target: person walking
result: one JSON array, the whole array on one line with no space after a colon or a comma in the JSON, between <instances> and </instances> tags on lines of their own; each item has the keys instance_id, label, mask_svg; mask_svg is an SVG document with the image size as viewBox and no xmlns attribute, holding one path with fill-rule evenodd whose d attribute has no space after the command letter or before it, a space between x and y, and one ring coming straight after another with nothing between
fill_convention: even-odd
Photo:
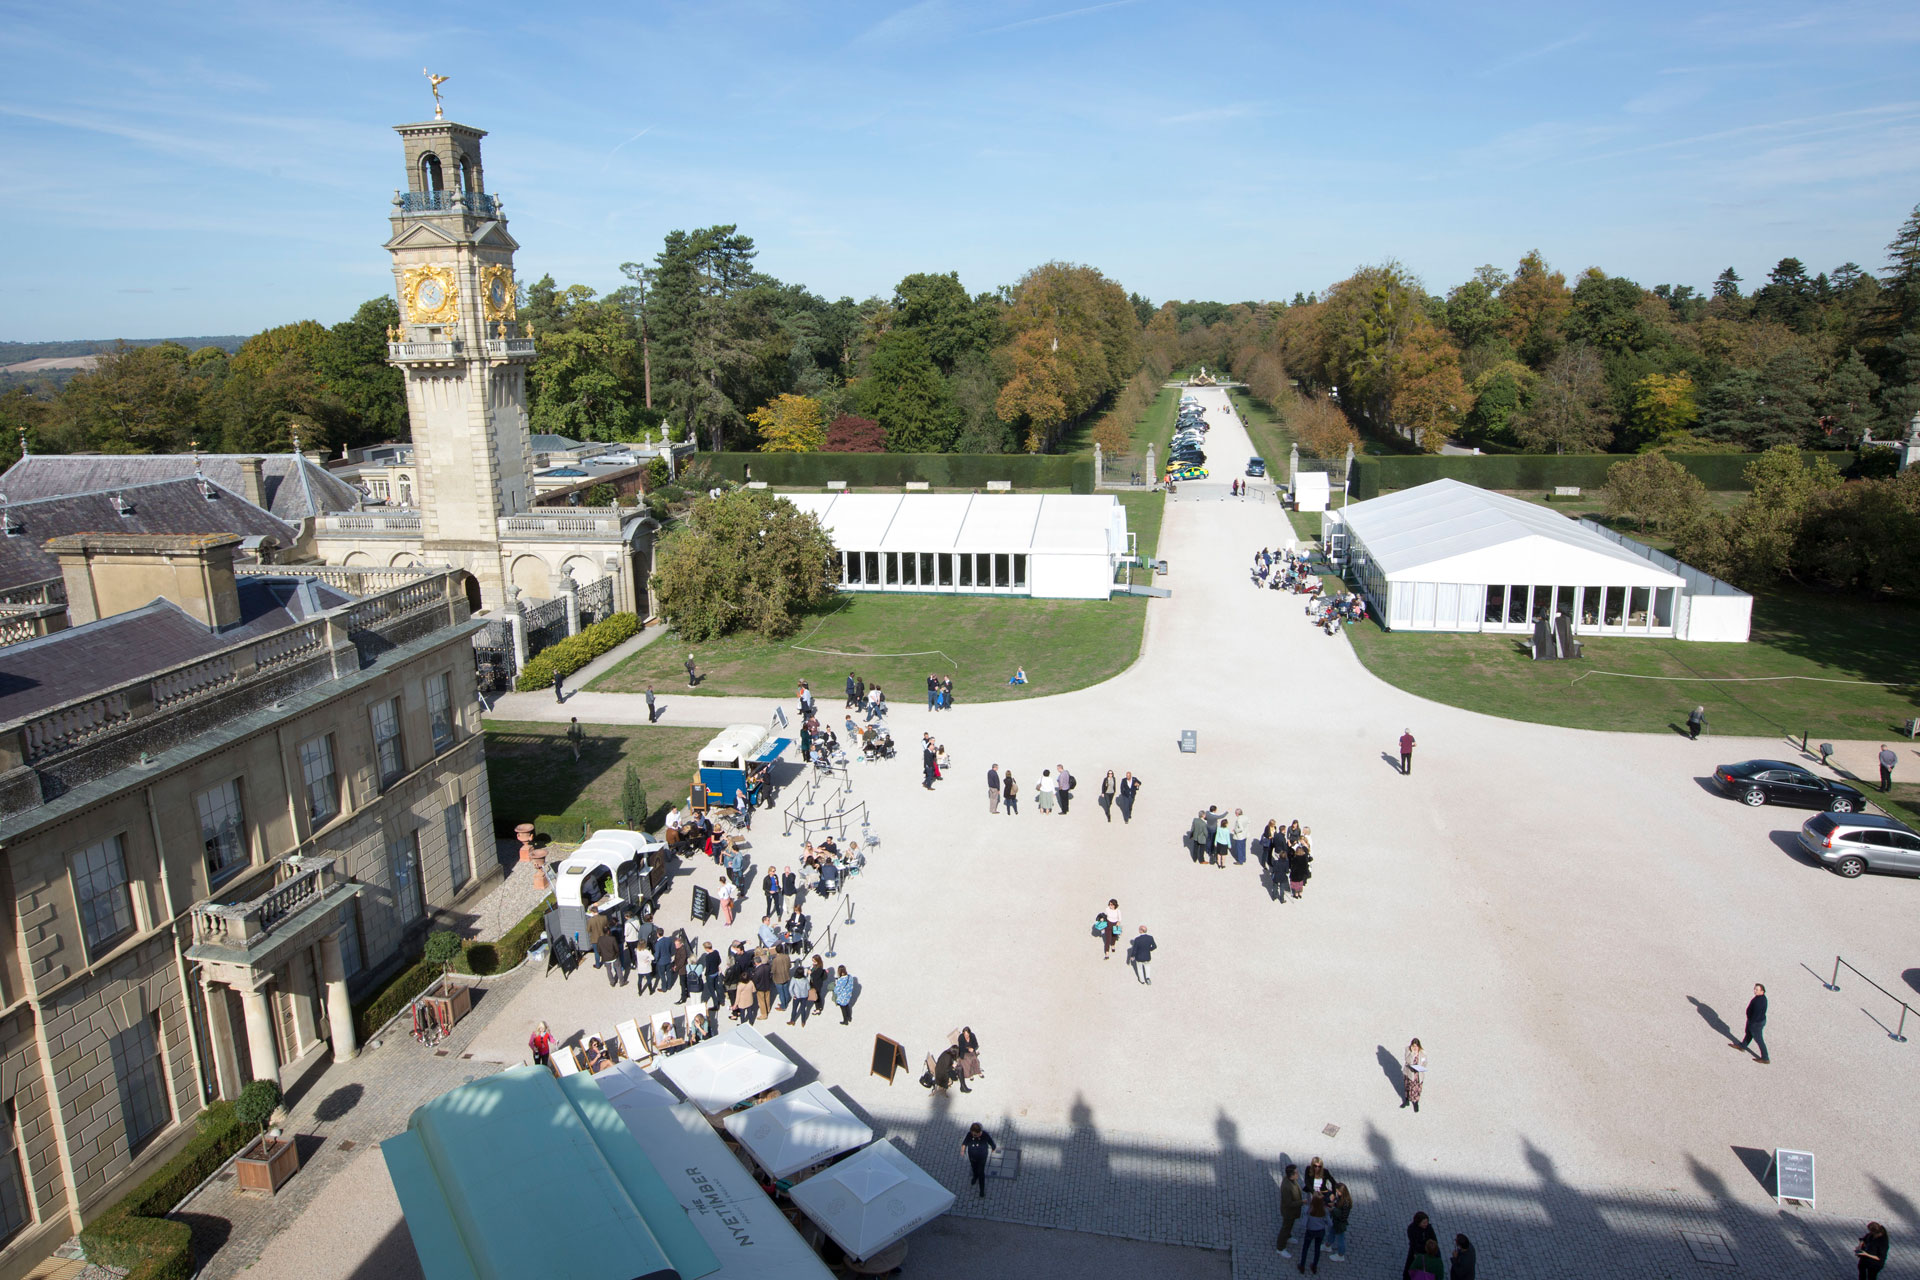
<instances>
[{"instance_id":1,"label":"person walking","mask_svg":"<svg viewBox=\"0 0 1920 1280\"><path fill-rule=\"evenodd\" d=\"M696 688L698 681L694 655L689 653L684 663L688 681L688 688Z\"/></svg>"},{"instance_id":2,"label":"person walking","mask_svg":"<svg viewBox=\"0 0 1920 1280\"><path fill-rule=\"evenodd\" d=\"M1018 809L1019 795L1019 789L1018 784L1010 768L1004 773L1002 781L1002 798L1004 805L1004 812L1009 816L1016 814Z\"/></svg>"},{"instance_id":3,"label":"person walking","mask_svg":"<svg viewBox=\"0 0 1920 1280\"><path fill-rule=\"evenodd\" d=\"M850 671L846 677L845 686L845 705L847 709L854 709L857 705L856 689L857 679L855 673Z\"/></svg>"},{"instance_id":4,"label":"person walking","mask_svg":"<svg viewBox=\"0 0 1920 1280\"><path fill-rule=\"evenodd\" d=\"M1122 914L1116 899L1110 899L1107 909L1102 913L1108 922L1103 944L1103 960L1109 958L1113 949L1122 937Z\"/></svg>"},{"instance_id":5,"label":"person walking","mask_svg":"<svg viewBox=\"0 0 1920 1280\"><path fill-rule=\"evenodd\" d=\"M1469 1239L1463 1234L1457 1233L1454 1239L1454 1248L1450 1257L1448 1271L1448 1280L1475 1280L1477 1269L1477 1255Z\"/></svg>"},{"instance_id":6,"label":"person walking","mask_svg":"<svg viewBox=\"0 0 1920 1280\"><path fill-rule=\"evenodd\" d=\"M575 762L580 761L584 736L584 732L577 717L572 717L566 734Z\"/></svg>"},{"instance_id":7,"label":"person walking","mask_svg":"<svg viewBox=\"0 0 1920 1280\"><path fill-rule=\"evenodd\" d=\"M561 671L556 668L553 673L551 684L555 695L556 703L564 703L563 675Z\"/></svg>"},{"instance_id":8,"label":"person walking","mask_svg":"<svg viewBox=\"0 0 1920 1280\"><path fill-rule=\"evenodd\" d=\"M1354 1202L1350 1191L1344 1183L1336 1183L1334 1193L1329 1202L1329 1223L1328 1256L1334 1260L1345 1261L1347 1249L1347 1230Z\"/></svg>"},{"instance_id":9,"label":"person walking","mask_svg":"<svg viewBox=\"0 0 1920 1280\"><path fill-rule=\"evenodd\" d=\"M1893 773L1898 761L1897 754L1886 745L1882 743L1877 758L1880 775L1880 790L1884 793L1889 792Z\"/></svg>"},{"instance_id":10,"label":"person walking","mask_svg":"<svg viewBox=\"0 0 1920 1280\"><path fill-rule=\"evenodd\" d=\"M961 1140L960 1145L968 1160L970 1168L970 1186L977 1186L980 1199L986 1197L986 1167L989 1153L997 1148L996 1142L980 1123L973 1122Z\"/></svg>"},{"instance_id":11,"label":"person walking","mask_svg":"<svg viewBox=\"0 0 1920 1280\"><path fill-rule=\"evenodd\" d=\"M1191 859L1197 863L1204 861L1211 853L1211 834L1209 830L1206 810L1198 811L1190 827L1188 838Z\"/></svg>"},{"instance_id":12,"label":"person walking","mask_svg":"<svg viewBox=\"0 0 1920 1280\"><path fill-rule=\"evenodd\" d=\"M923 789L932 790L938 768L936 751L930 736L923 738Z\"/></svg>"},{"instance_id":13,"label":"person walking","mask_svg":"<svg viewBox=\"0 0 1920 1280\"><path fill-rule=\"evenodd\" d=\"M547 1023L543 1021L537 1024L529 1039L529 1047L531 1052L533 1065L544 1066L549 1064L555 1040Z\"/></svg>"},{"instance_id":14,"label":"person walking","mask_svg":"<svg viewBox=\"0 0 1920 1280\"><path fill-rule=\"evenodd\" d=\"M1301 1215L1303 1204L1303 1197L1298 1174L1298 1166L1290 1163L1286 1166L1280 1191L1282 1222L1276 1242L1276 1248L1282 1258L1291 1259L1290 1241L1294 1227Z\"/></svg>"},{"instance_id":15,"label":"person walking","mask_svg":"<svg viewBox=\"0 0 1920 1280\"><path fill-rule=\"evenodd\" d=\"M1330 1217L1326 1195L1314 1193L1309 1201L1303 1226L1301 1255L1296 1270L1304 1275L1310 1269L1313 1274L1317 1274L1319 1260L1330 1222Z\"/></svg>"},{"instance_id":16,"label":"person walking","mask_svg":"<svg viewBox=\"0 0 1920 1280\"><path fill-rule=\"evenodd\" d=\"M1139 780L1129 771L1121 778L1118 789L1118 802L1124 824L1130 822L1135 800L1140 786Z\"/></svg>"},{"instance_id":17,"label":"person walking","mask_svg":"<svg viewBox=\"0 0 1920 1280\"><path fill-rule=\"evenodd\" d=\"M1706 723L1706 717L1703 705L1696 705L1688 715L1686 723L1690 740L1697 740Z\"/></svg>"},{"instance_id":18,"label":"person walking","mask_svg":"<svg viewBox=\"0 0 1920 1280\"><path fill-rule=\"evenodd\" d=\"M1109 768L1102 781L1099 794L1099 803L1110 825L1118 790L1118 784L1115 772Z\"/></svg>"},{"instance_id":19,"label":"person walking","mask_svg":"<svg viewBox=\"0 0 1920 1280\"><path fill-rule=\"evenodd\" d=\"M1136 974L1137 981L1144 985L1152 985L1151 962L1153 953L1157 948L1157 944L1143 923L1129 946L1128 959Z\"/></svg>"},{"instance_id":20,"label":"person walking","mask_svg":"<svg viewBox=\"0 0 1920 1280\"><path fill-rule=\"evenodd\" d=\"M1755 984L1754 993L1746 1008L1744 1038L1730 1047L1747 1051L1761 1064L1770 1064L1770 1058L1764 1038L1764 1032L1768 1011L1768 1001L1763 984ZM1758 1045L1758 1055L1753 1055L1749 1046L1754 1044Z\"/></svg>"},{"instance_id":21,"label":"person walking","mask_svg":"<svg viewBox=\"0 0 1920 1280\"><path fill-rule=\"evenodd\" d=\"M996 762L991 764L987 776L989 814L998 814L1000 808L1002 783L1000 773Z\"/></svg>"},{"instance_id":22,"label":"person walking","mask_svg":"<svg viewBox=\"0 0 1920 1280\"><path fill-rule=\"evenodd\" d=\"M1417 1212L1407 1228L1408 1251L1402 1274L1404 1280L1412 1274L1415 1262L1426 1254L1428 1244L1433 1243L1437 1252L1437 1236L1426 1212Z\"/></svg>"},{"instance_id":23,"label":"person walking","mask_svg":"<svg viewBox=\"0 0 1920 1280\"><path fill-rule=\"evenodd\" d=\"M842 1025L850 1025L855 992L855 984L845 965L838 965L832 990L834 1001L840 1007Z\"/></svg>"},{"instance_id":24,"label":"person walking","mask_svg":"<svg viewBox=\"0 0 1920 1280\"><path fill-rule=\"evenodd\" d=\"M1229 827L1231 855L1236 866L1245 865L1247 855L1248 825L1241 809L1235 808Z\"/></svg>"},{"instance_id":25,"label":"person walking","mask_svg":"<svg viewBox=\"0 0 1920 1280\"><path fill-rule=\"evenodd\" d=\"M645 691L645 699L649 724L655 723L657 719L656 698L654 687L649 682Z\"/></svg>"},{"instance_id":26,"label":"person walking","mask_svg":"<svg viewBox=\"0 0 1920 1280\"><path fill-rule=\"evenodd\" d=\"M1043 770L1042 778L1036 785L1036 803L1040 813L1049 814L1054 811L1056 793L1050 770Z\"/></svg>"},{"instance_id":27,"label":"person walking","mask_svg":"<svg viewBox=\"0 0 1920 1280\"><path fill-rule=\"evenodd\" d=\"M1069 809L1074 780L1063 764L1056 765L1055 784L1060 814L1066 815Z\"/></svg>"},{"instance_id":28,"label":"person walking","mask_svg":"<svg viewBox=\"0 0 1920 1280\"><path fill-rule=\"evenodd\" d=\"M1887 1229L1880 1223L1870 1221L1867 1226L1854 1251L1857 1261L1857 1280L1876 1280L1888 1259L1890 1241Z\"/></svg>"},{"instance_id":29,"label":"person walking","mask_svg":"<svg viewBox=\"0 0 1920 1280\"><path fill-rule=\"evenodd\" d=\"M1429 1068L1428 1059L1420 1040L1416 1038L1411 1040L1403 1060L1402 1069L1405 1092L1402 1108L1410 1106L1415 1113L1419 1112L1425 1076Z\"/></svg>"},{"instance_id":30,"label":"person walking","mask_svg":"<svg viewBox=\"0 0 1920 1280\"><path fill-rule=\"evenodd\" d=\"M1403 776L1410 774L1412 756L1415 744L1415 740L1409 729L1405 729L1398 743L1400 759L1401 772Z\"/></svg>"}]
</instances>

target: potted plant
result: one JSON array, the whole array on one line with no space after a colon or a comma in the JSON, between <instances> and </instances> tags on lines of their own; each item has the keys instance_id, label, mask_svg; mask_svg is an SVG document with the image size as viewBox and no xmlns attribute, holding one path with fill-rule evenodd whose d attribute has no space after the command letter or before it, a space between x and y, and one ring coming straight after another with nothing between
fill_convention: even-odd
<instances>
[{"instance_id":1,"label":"potted plant","mask_svg":"<svg viewBox=\"0 0 1920 1280\"><path fill-rule=\"evenodd\" d=\"M293 1140L280 1137L278 1131L268 1132L267 1127L281 1101L281 1092L275 1081L255 1080L243 1089L234 1106L235 1121L258 1128L260 1133L235 1158L236 1182L242 1190L263 1192L271 1196L299 1167L298 1150Z\"/></svg>"},{"instance_id":2,"label":"potted plant","mask_svg":"<svg viewBox=\"0 0 1920 1280\"><path fill-rule=\"evenodd\" d=\"M423 993L421 999L433 1003L441 1034L449 1031L470 1009L471 989L467 984L455 981L451 973L453 961L462 954L463 945L458 935L448 930L435 930L428 935L423 948L424 961L442 968L442 976L434 981Z\"/></svg>"}]
</instances>

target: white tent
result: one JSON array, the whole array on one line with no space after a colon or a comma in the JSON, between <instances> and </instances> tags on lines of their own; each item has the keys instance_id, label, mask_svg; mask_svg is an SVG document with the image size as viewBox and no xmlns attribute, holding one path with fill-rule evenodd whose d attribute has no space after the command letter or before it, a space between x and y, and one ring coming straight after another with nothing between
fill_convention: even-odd
<instances>
[{"instance_id":1,"label":"white tent","mask_svg":"<svg viewBox=\"0 0 1920 1280\"><path fill-rule=\"evenodd\" d=\"M1566 614L1577 634L1688 637L1683 596L1690 578L1662 567L1624 543L1538 505L1448 478L1354 504L1323 516L1324 541L1391 630L1532 632L1535 620Z\"/></svg>"},{"instance_id":2,"label":"white tent","mask_svg":"<svg viewBox=\"0 0 1920 1280\"><path fill-rule=\"evenodd\" d=\"M837 547L839 583L843 590L1028 595L1037 597L1105 599L1112 591L1120 561L1130 552L1125 509L1113 495L949 494L826 494L782 494L818 519Z\"/></svg>"},{"instance_id":3,"label":"white tent","mask_svg":"<svg viewBox=\"0 0 1920 1280\"><path fill-rule=\"evenodd\" d=\"M638 1064L630 1060L621 1060L592 1077L615 1108L625 1116L629 1110L682 1105L679 1098Z\"/></svg>"},{"instance_id":4,"label":"white tent","mask_svg":"<svg viewBox=\"0 0 1920 1280\"><path fill-rule=\"evenodd\" d=\"M873 1140L873 1131L823 1084L815 1082L773 1100L726 1116L721 1122L773 1178L785 1178Z\"/></svg>"},{"instance_id":5,"label":"white tent","mask_svg":"<svg viewBox=\"0 0 1920 1280\"><path fill-rule=\"evenodd\" d=\"M666 1059L659 1071L684 1097L711 1115L783 1083L797 1072L797 1066L751 1026L742 1025Z\"/></svg>"},{"instance_id":6,"label":"white tent","mask_svg":"<svg viewBox=\"0 0 1920 1280\"><path fill-rule=\"evenodd\" d=\"M855 1259L867 1258L945 1212L954 1204L955 1196L905 1156L888 1140L879 1141L795 1186L789 1194L793 1202Z\"/></svg>"}]
</instances>

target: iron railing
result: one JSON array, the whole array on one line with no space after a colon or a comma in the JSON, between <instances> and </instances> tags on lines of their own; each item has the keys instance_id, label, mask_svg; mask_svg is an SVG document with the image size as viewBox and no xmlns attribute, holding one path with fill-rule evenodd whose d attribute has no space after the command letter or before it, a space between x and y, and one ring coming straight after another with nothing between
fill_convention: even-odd
<instances>
[{"instance_id":1,"label":"iron railing","mask_svg":"<svg viewBox=\"0 0 1920 1280\"><path fill-rule=\"evenodd\" d=\"M1878 984L1841 957L1836 956L1832 979L1823 984L1830 991L1836 991L1840 989L1837 982L1839 968L1844 967L1880 992L1900 1005L1902 1011L1897 1029L1887 1029L1890 1038L1898 1042L1904 1042L1908 1039L1904 1034L1904 1025L1907 1017L1913 1010L1907 1002ZM1884 1024L1879 1024L1885 1029Z\"/></svg>"},{"instance_id":2,"label":"iron railing","mask_svg":"<svg viewBox=\"0 0 1920 1280\"><path fill-rule=\"evenodd\" d=\"M498 204L495 197L482 193L464 193L454 190L443 190L421 192L409 191L400 194L400 207L403 213L447 212L462 209L475 215L489 217L497 216Z\"/></svg>"},{"instance_id":3,"label":"iron railing","mask_svg":"<svg viewBox=\"0 0 1920 1280\"><path fill-rule=\"evenodd\" d=\"M602 621L615 611L615 604L612 576L607 576L578 589L577 594L580 622L583 627Z\"/></svg>"}]
</instances>

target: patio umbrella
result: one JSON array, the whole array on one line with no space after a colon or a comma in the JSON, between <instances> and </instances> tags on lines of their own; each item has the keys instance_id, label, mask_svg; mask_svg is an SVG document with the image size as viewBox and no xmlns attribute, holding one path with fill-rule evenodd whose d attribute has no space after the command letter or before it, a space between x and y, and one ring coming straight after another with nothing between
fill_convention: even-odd
<instances>
[{"instance_id":1,"label":"patio umbrella","mask_svg":"<svg viewBox=\"0 0 1920 1280\"><path fill-rule=\"evenodd\" d=\"M712 1115L781 1083L797 1073L797 1066L751 1026L741 1026L668 1058L658 1070L684 1097Z\"/></svg>"},{"instance_id":2,"label":"patio umbrella","mask_svg":"<svg viewBox=\"0 0 1920 1280\"><path fill-rule=\"evenodd\" d=\"M631 1060L622 1060L593 1077L611 1104L623 1114L630 1108L679 1106L680 1100L673 1092L653 1078L646 1070Z\"/></svg>"},{"instance_id":3,"label":"patio umbrella","mask_svg":"<svg viewBox=\"0 0 1920 1280\"><path fill-rule=\"evenodd\" d=\"M789 1199L855 1259L868 1258L951 1207L956 1197L904 1155L888 1140L879 1141L793 1187Z\"/></svg>"},{"instance_id":4,"label":"patio umbrella","mask_svg":"<svg viewBox=\"0 0 1920 1280\"><path fill-rule=\"evenodd\" d=\"M725 1117L722 1123L772 1178L784 1178L841 1153L861 1146L873 1139L873 1132L824 1085L816 1082L770 1101Z\"/></svg>"}]
</instances>

